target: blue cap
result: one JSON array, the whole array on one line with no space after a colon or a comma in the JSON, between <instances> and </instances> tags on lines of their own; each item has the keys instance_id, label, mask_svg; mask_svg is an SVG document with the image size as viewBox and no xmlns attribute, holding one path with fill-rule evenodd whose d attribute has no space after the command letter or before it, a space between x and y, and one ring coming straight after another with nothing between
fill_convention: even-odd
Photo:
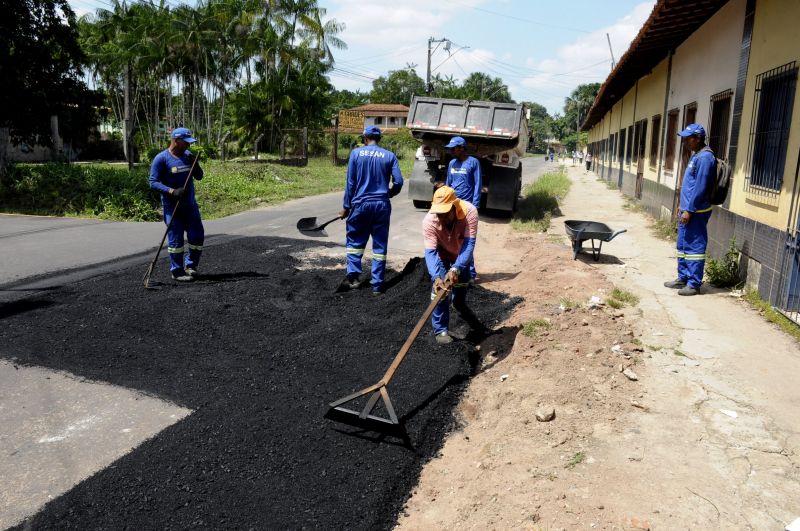
<instances>
[{"instance_id":1,"label":"blue cap","mask_svg":"<svg viewBox=\"0 0 800 531\"><path fill-rule=\"evenodd\" d=\"M382 134L381 130L376 126L372 125L365 127L363 134L365 136L381 136Z\"/></svg>"},{"instance_id":2,"label":"blue cap","mask_svg":"<svg viewBox=\"0 0 800 531\"><path fill-rule=\"evenodd\" d=\"M449 144L446 145L445 148L453 148L458 146L462 146L462 147L466 146L466 142L465 139L459 136L455 136L450 140Z\"/></svg>"},{"instance_id":3,"label":"blue cap","mask_svg":"<svg viewBox=\"0 0 800 531\"><path fill-rule=\"evenodd\" d=\"M692 123L687 126L684 130L678 133L679 136L684 137L696 136L705 137L706 135L704 128L700 124Z\"/></svg>"},{"instance_id":4,"label":"blue cap","mask_svg":"<svg viewBox=\"0 0 800 531\"><path fill-rule=\"evenodd\" d=\"M174 129L171 134L171 139L180 139L188 143L195 143L196 139L192 137L192 132L187 128L180 127Z\"/></svg>"}]
</instances>

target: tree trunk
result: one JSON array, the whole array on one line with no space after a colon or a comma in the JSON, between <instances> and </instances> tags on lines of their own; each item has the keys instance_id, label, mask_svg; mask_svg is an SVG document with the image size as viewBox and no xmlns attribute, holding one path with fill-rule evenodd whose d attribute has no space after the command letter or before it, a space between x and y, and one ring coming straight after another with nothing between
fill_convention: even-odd
<instances>
[{"instance_id":1,"label":"tree trunk","mask_svg":"<svg viewBox=\"0 0 800 531\"><path fill-rule=\"evenodd\" d=\"M0 127L0 185L4 184L3 183L3 179L5 176L7 166L8 158L8 152L7 152L9 140L9 127Z\"/></svg>"}]
</instances>

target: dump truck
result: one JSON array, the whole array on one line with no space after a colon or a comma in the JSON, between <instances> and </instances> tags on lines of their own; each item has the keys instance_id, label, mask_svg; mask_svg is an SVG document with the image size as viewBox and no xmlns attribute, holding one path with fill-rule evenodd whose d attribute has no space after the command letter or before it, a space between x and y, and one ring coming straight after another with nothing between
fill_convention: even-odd
<instances>
[{"instance_id":1,"label":"dump truck","mask_svg":"<svg viewBox=\"0 0 800 531\"><path fill-rule=\"evenodd\" d=\"M481 204L476 207L513 213L521 190L522 160L528 143L528 126L523 104L438 98L414 96L411 103L406 126L421 145L416 152L414 166L407 184L408 194L416 208L429 208L437 182L446 182L448 164L453 155L444 147L453 136L461 136L467 141L467 153L480 161L482 176L482 189Z\"/></svg>"}]
</instances>

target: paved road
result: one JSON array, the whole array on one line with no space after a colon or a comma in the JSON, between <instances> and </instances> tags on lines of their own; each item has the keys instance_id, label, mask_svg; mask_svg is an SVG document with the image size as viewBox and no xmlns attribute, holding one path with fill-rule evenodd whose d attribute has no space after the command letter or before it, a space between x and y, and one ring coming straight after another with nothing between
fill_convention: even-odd
<instances>
[{"instance_id":1,"label":"paved road","mask_svg":"<svg viewBox=\"0 0 800 531\"><path fill-rule=\"evenodd\" d=\"M161 222L139 223L113 222L87 219L5 215L0 214L0 301L18 297L28 289L39 289L76 280L134 263L147 263L163 235L164 226ZM275 236L293 238L305 238L295 228L296 221L302 217L315 216L325 220L334 218L340 207L341 192L288 201L281 205L256 209L205 223L208 247L223 238L233 236ZM415 209L402 192L393 202L390 256L401 257L418 255L420 247L419 227L425 211ZM549 166L539 157L525 159L523 165L523 184L531 182ZM337 221L328 226L326 240L344 243L344 222ZM213 261L213 250L209 250L204 259Z\"/></svg>"},{"instance_id":2,"label":"paved road","mask_svg":"<svg viewBox=\"0 0 800 531\"><path fill-rule=\"evenodd\" d=\"M12 360L0 360L0 446L10 451L0 455L0 476L7 480L0 484L0 528L15 524L86 477L101 469L171 424L192 413L184 408L128 390L44 369L17 367ZM82 219L0 215L0 311L4 301L16 300L52 286L61 285L128 265L142 265L142 273L164 231L163 223L121 223ZM341 206L341 192L291 201L279 206L250 211L206 223L208 249L205 260L214 260L214 243L236 236L270 236L304 238L294 227L298 218L315 215L322 219L333 218ZM393 201L390 259L403 260L420 254L421 242L420 226L425 211L415 209L404 193ZM522 182L531 183L548 167L542 160L525 159ZM330 225L322 241L344 242L344 222L338 221Z\"/></svg>"}]
</instances>

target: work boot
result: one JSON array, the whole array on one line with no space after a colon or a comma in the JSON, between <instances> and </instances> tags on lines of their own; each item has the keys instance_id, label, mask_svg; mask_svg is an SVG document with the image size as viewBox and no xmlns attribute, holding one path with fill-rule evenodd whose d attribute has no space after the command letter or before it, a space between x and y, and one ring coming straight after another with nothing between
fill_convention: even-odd
<instances>
[{"instance_id":1,"label":"work boot","mask_svg":"<svg viewBox=\"0 0 800 531\"><path fill-rule=\"evenodd\" d=\"M700 291L699 288L693 288L687 285L686 285L678 291L678 295L685 296L691 296L699 294Z\"/></svg>"},{"instance_id":2,"label":"work boot","mask_svg":"<svg viewBox=\"0 0 800 531\"><path fill-rule=\"evenodd\" d=\"M196 269L192 267L186 267L185 269L185 273L190 276L194 278L198 277L198 273Z\"/></svg>"},{"instance_id":3,"label":"work boot","mask_svg":"<svg viewBox=\"0 0 800 531\"><path fill-rule=\"evenodd\" d=\"M687 285L686 281L683 280L679 278L676 279L671 281L664 282L664 286L668 288L676 289L680 289L686 287Z\"/></svg>"},{"instance_id":4,"label":"work boot","mask_svg":"<svg viewBox=\"0 0 800 531\"><path fill-rule=\"evenodd\" d=\"M450 336L448 332L443 332L441 333L436 335L436 340L437 344L442 345L444 345L449 344L453 342L453 338Z\"/></svg>"},{"instance_id":5,"label":"work boot","mask_svg":"<svg viewBox=\"0 0 800 531\"><path fill-rule=\"evenodd\" d=\"M342 283L342 287L345 289L352 290L356 289L360 287L360 282L358 276L346 276Z\"/></svg>"},{"instance_id":6,"label":"work boot","mask_svg":"<svg viewBox=\"0 0 800 531\"><path fill-rule=\"evenodd\" d=\"M172 271L172 278L177 282L191 282L195 279L192 276L188 275L186 271L180 269Z\"/></svg>"}]
</instances>

